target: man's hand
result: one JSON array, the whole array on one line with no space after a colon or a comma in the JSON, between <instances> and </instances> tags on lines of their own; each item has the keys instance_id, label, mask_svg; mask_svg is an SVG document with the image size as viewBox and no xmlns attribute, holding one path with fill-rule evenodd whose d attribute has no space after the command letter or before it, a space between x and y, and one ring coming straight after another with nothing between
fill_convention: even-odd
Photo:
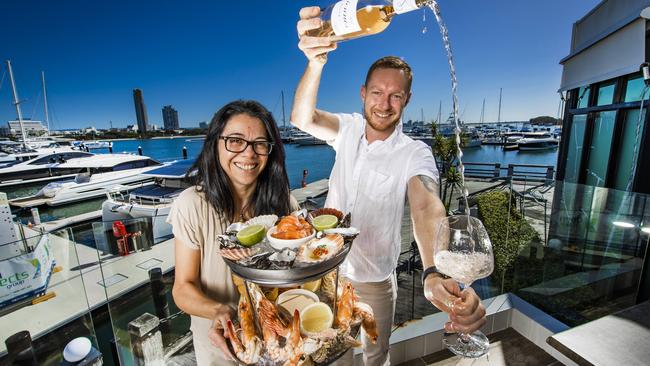
<instances>
[{"instance_id":1,"label":"man's hand","mask_svg":"<svg viewBox=\"0 0 650 366\"><path fill-rule=\"evenodd\" d=\"M208 332L208 336L212 344L220 349L225 357L234 360L235 358L229 349L225 339L230 337L227 330L227 322L236 316L235 310L231 307L226 305L220 305L211 327Z\"/></svg>"},{"instance_id":2,"label":"man's hand","mask_svg":"<svg viewBox=\"0 0 650 366\"><path fill-rule=\"evenodd\" d=\"M329 37L313 37L306 35L307 31L318 28L322 25L322 21L319 17L320 13L320 7L305 7L300 10L300 19L297 24L297 30L299 38L299 42L298 47L306 56L310 63L314 62L323 65L327 62L327 53L337 48L337 44Z\"/></svg>"},{"instance_id":3,"label":"man's hand","mask_svg":"<svg viewBox=\"0 0 650 366\"><path fill-rule=\"evenodd\" d=\"M456 281L452 279L444 279L439 276L430 276L425 280L424 287L424 293L426 298L435 306L442 311L448 313L451 321L445 324L445 332L454 332L471 333L478 329L485 324L485 309L478 296L470 286L461 292L461 291Z\"/></svg>"}]
</instances>

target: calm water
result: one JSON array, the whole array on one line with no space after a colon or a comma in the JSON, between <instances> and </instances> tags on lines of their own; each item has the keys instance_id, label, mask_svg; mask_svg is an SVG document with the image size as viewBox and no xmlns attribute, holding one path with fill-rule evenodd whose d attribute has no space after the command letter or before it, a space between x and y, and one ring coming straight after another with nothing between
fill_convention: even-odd
<instances>
[{"instance_id":1,"label":"calm water","mask_svg":"<svg viewBox=\"0 0 650 366\"><path fill-rule=\"evenodd\" d=\"M302 179L302 173L304 169L308 170L307 183L313 182L328 177L334 162L335 156L333 149L327 145L303 147L290 144L285 146L287 157L287 170L292 189L300 187ZM138 146L142 146L143 154L164 161L168 161L182 158L182 147L187 147L189 158L194 158L198 155L203 144L202 140L183 138L168 139L136 140L114 141L113 146L113 152L126 152L137 153ZM557 150L533 152L504 151L498 146L488 145L476 148L469 148L464 150L464 161L489 163L500 162L504 167L508 164L524 164L555 165L557 160ZM56 208L44 207L38 208L43 222L100 209L104 198L101 198L76 204ZM42 185L36 185L7 192L10 197L22 196L35 193ZM29 210L17 213L26 222L29 218ZM94 150L98 153L109 152L106 150Z\"/></svg>"}]
</instances>

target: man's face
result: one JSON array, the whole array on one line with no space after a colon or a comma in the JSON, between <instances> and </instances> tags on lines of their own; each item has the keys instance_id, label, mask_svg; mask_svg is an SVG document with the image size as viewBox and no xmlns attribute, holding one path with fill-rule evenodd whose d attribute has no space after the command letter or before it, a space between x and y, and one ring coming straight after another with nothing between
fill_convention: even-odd
<instances>
[{"instance_id":1,"label":"man's face","mask_svg":"<svg viewBox=\"0 0 650 366\"><path fill-rule=\"evenodd\" d=\"M373 132L382 139L387 138L394 130L401 117L403 109L408 103L410 96L410 91L407 91L408 79L402 70L387 68L378 68L373 71L367 85L362 86L361 91L361 95L364 105L364 115L371 130L366 132Z\"/></svg>"}]
</instances>

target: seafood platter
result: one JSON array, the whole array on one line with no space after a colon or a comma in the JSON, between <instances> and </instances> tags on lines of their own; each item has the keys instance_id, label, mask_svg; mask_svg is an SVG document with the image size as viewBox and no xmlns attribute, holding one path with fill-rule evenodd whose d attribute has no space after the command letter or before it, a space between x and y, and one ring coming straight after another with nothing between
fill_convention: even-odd
<instances>
[{"instance_id":1,"label":"seafood platter","mask_svg":"<svg viewBox=\"0 0 650 366\"><path fill-rule=\"evenodd\" d=\"M364 336L371 342L376 343L378 334L375 320L371 307L356 298L352 285L348 282L339 282L336 269L301 289L289 290L282 293L273 301L262 290L259 285L248 281L244 282L245 290L240 289L241 296L238 307L238 324L227 321L228 343L232 353L242 365L289 366L315 366L328 365L339 358L352 347L362 346L357 337L362 327Z\"/></svg>"},{"instance_id":2,"label":"seafood platter","mask_svg":"<svg viewBox=\"0 0 650 366\"><path fill-rule=\"evenodd\" d=\"M309 212L302 209L280 219L275 215L265 215L256 217L244 223L235 223L229 226L224 235L219 235L220 253L234 274L244 279L264 286L289 287L321 277L342 263L350 249L354 239L359 233L358 229L350 227L350 214L345 216L340 211L329 208L324 208Z\"/></svg>"}]
</instances>

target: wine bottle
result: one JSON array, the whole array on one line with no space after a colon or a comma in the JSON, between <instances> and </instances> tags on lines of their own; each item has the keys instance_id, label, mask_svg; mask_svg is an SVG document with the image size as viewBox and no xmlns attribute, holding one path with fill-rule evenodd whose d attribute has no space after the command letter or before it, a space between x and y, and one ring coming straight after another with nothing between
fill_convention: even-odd
<instances>
[{"instance_id":1,"label":"wine bottle","mask_svg":"<svg viewBox=\"0 0 650 366\"><path fill-rule=\"evenodd\" d=\"M335 41L339 41L348 40L379 33L386 29L395 15L418 9L434 1L432 0L341 0L329 6L321 12L322 24L320 28L308 31L306 35L317 37L331 37Z\"/></svg>"}]
</instances>

